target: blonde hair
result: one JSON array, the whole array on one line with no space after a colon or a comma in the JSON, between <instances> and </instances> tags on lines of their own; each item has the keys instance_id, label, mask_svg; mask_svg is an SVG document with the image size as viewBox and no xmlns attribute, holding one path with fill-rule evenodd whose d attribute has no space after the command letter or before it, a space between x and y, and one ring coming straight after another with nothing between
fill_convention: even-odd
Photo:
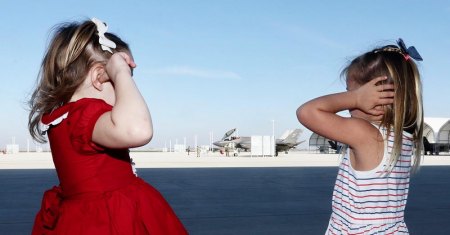
<instances>
[{"instance_id":1,"label":"blonde hair","mask_svg":"<svg viewBox=\"0 0 450 235\"><path fill-rule=\"evenodd\" d=\"M386 127L388 136L393 129L394 137L394 143L392 153L387 166L388 172L391 172L398 160L402 151L403 131L413 134L414 150L415 157L413 167L416 171L420 165L423 146L422 138L423 132L423 115L422 90L420 74L414 61L403 51L395 45L388 45L366 53L354 59L342 72L348 82L350 79L360 85L364 84L379 76L388 76L387 82L394 84L395 95L393 105L386 105L384 114L381 122L381 126Z\"/></svg>"},{"instance_id":2,"label":"blonde hair","mask_svg":"<svg viewBox=\"0 0 450 235\"><path fill-rule=\"evenodd\" d=\"M28 104L30 108L28 127L31 136L37 141L42 143L46 141L40 128L39 124L43 114L50 113L57 108L69 102L76 89L82 84L90 69L94 65L98 63L106 64L107 60L111 57L111 53L102 50L99 41L96 25L91 20L87 20L81 23L76 22L62 24L57 27L54 33L42 62L36 87L32 94ZM130 51L128 45L118 37L111 33L105 33L106 37L116 43L117 47L114 51Z\"/></svg>"}]
</instances>

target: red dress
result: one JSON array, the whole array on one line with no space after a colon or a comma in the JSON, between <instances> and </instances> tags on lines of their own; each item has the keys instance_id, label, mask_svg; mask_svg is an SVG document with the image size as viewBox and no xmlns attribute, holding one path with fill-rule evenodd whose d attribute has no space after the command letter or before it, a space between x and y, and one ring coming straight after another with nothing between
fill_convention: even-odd
<instances>
[{"instance_id":1,"label":"red dress","mask_svg":"<svg viewBox=\"0 0 450 235\"><path fill-rule=\"evenodd\" d=\"M138 234L187 234L186 230L169 205L158 191L138 177L133 174L128 149L108 149L96 144L91 141L93 129L98 118L104 113L112 110L112 106L106 104L103 100L86 98L65 105L42 117L42 123L49 128L47 132L54 162L60 184L45 192L40 210L36 216L32 234L62 234L66 235L75 234L96 234L121 234L125 235Z\"/></svg>"}]
</instances>

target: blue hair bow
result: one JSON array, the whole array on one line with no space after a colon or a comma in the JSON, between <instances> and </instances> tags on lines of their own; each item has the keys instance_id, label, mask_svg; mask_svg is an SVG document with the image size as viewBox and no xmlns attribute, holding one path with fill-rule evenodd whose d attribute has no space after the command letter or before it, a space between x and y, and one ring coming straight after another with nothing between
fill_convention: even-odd
<instances>
[{"instance_id":1,"label":"blue hair bow","mask_svg":"<svg viewBox=\"0 0 450 235\"><path fill-rule=\"evenodd\" d=\"M418 52L414 46L411 46L407 48L404 42L400 37L397 41L397 43L400 48L405 55L405 59L407 59L410 57L416 60L417 61L423 61L422 57L421 56Z\"/></svg>"}]
</instances>

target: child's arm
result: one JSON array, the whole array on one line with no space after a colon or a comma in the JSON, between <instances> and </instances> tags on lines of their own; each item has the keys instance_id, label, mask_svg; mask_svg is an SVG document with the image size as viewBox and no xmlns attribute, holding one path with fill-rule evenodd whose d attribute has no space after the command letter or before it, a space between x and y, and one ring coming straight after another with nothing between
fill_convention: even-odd
<instances>
[{"instance_id":1,"label":"child's arm","mask_svg":"<svg viewBox=\"0 0 450 235\"><path fill-rule=\"evenodd\" d=\"M383 111L378 106L383 105L392 104L394 94L392 84L380 85L375 85L377 82L385 80L386 77L376 78L362 86L354 90L340 93L323 96L312 100L304 104L298 108L297 113L298 120L306 127L316 133L327 138L335 140L349 145L354 148L366 144L371 141L376 140L379 131L368 122L378 120L383 116ZM335 113L346 110L358 109L365 112L367 116L371 120L366 120L359 118L344 118Z\"/></svg>"},{"instance_id":2,"label":"child's arm","mask_svg":"<svg viewBox=\"0 0 450 235\"><path fill-rule=\"evenodd\" d=\"M92 137L92 141L106 147L115 148L124 148L141 146L147 144L151 139L153 134L153 130L151 118L148 108L144 99L137 88L131 75L131 67L137 66L127 53L120 52L112 55L106 66L107 77L112 81L114 85L115 95L116 99L112 111L104 114L99 118L95 125Z\"/></svg>"}]
</instances>

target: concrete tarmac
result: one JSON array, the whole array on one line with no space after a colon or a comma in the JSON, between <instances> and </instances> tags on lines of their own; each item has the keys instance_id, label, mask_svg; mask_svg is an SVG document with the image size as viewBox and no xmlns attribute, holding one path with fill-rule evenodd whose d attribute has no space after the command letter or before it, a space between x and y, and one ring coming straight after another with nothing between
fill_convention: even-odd
<instances>
[{"instance_id":1,"label":"concrete tarmac","mask_svg":"<svg viewBox=\"0 0 450 235\"><path fill-rule=\"evenodd\" d=\"M139 175L156 188L164 195L191 234L230 234L235 235L246 234L324 234L331 211L331 198L337 167L275 167L241 168L156 168L138 169ZM30 234L35 214L39 208L43 191L58 183L54 169L19 169L11 170L0 170L0 234ZM405 220L411 234L450 234L450 166L424 166L411 180L409 199L406 210Z\"/></svg>"}]
</instances>

